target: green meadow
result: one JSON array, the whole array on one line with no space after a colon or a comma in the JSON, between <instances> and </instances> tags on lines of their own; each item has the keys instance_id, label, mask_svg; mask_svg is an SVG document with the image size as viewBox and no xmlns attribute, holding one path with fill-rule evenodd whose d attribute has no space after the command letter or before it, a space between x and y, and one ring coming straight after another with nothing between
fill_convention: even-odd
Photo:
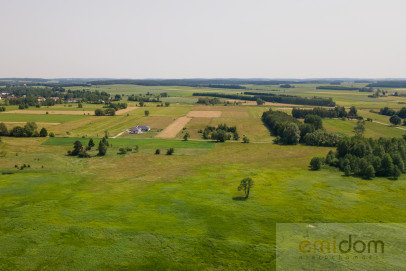
<instances>
[{"instance_id":1,"label":"green meadow","mask_svg":"<svg viewBox=\"0 0 406 271\"><path fill-rule=\"evenodd\" d=\"M150 103L119 116L106 116L11 114L0 113L0 122L48 122L47 129L55 133L56 137L36 138L1 137L0 145L0 270L276 270L276 223L404 223L406 215L405 201L406 179L405 173L397 181L377 177L371 180L345 176L336 168L325 166L319 171L309 170L309 162L313 156L324 157L332 148L300 145L284 146L271 143L274 138L261 121L261 116L270 106L225 105L207 106L194 104L192 93L198 91L223 92L236 92L235 90L164 86L152 87L129 85L92 86L91 89L124 95L169 92L170 107L159 107ZM340 105L356 105L361 116L388 124L388 117L369 112L385 106L399 108L397 97L368 99L369 93L317 90L315 85L300 84L293 89L282 90L277 86L246 86L266 91L272 89L288 94L332 97ZM236 127L241 138L245 134L251 141L247 145L238 140L218 143L203 139L200 131L208 125L215 126L222 123ZM221 111L221 117L193 117L174 138L163 139L153 138L157 133L191 111ZM365 137L401 137L406 131L372 122L366 122ZM322 119L325 130L352 136L356 121L332 119ZM77 140L86 145L91 137L96 145L90 152L91 158L79 158L66 155ZM236 189L244 177L250 177L255 181L248 200L244 200L243 192ZM153 131L139 135L124 134L116 138L111 138L136 125L150 125ZM107 131L109 146L106 156L97 156L97 145ZM290 113L291 106L272 106L273 110L281 110ZM398 263L388 262L387 270L398 270ZM352 270L351 265L342 262L338 270ZM374 270L374 261L362 265L367 270ZM118 154L122 146L133 149L125 154ZM174 155L165 155L168 148L175 148ZM189 141L181 140L187 131L191 136ZM93 105L84 105L84 110L94 110ZM62 104L48 110L61 110ZM155 154L157 148L161 153Z\"/></svg>"},{"instance_id":2,"label":"green meadow","mask_svg":"<svg viewBox=\"0 0 406 271\"><path fill-rule=\"evenodd\" d=\"M171 147L176 148L214 148L215 143L211 141L187 141L179 140L157 139L135 139L113 138L108 139L109 143L114 145L118 147L129 146L152 147L163 148L167 148ZM49 139L42 143L42 145L57 146L73 146L73 143L78 140L83 144L88 144L89 139L85 138L81 138L67 137L63 138L59 137L49 138ZM99 138L94 138L95 145L97 145L101 139Z\"/></svg>"},{"instance_id":3,"label":"green meadow","mask_svg":"<svg viewBox=\"0 0 406 271\"><path fill-rule=\"evenodd\" d=\"M72 121L77 120L88 117L89 116L81 115L66 115L42 114L18 114L4 113L0 113L0 122L42 122L59 123L63 123Z\"/></svg>"}]
</instances>

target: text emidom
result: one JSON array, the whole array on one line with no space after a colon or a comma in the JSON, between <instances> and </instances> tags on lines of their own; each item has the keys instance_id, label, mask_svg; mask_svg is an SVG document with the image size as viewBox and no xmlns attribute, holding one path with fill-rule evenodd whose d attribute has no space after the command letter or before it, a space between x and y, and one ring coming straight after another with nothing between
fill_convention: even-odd
<instances>
[{"instance_id":1,"label":"text emidom","mask_svg":"<svg viewBox=\"0 0 406 271\"><path fill-rule=\"evenodd\" d=\"M305 253L348 253L351 251L358 253L378 253L380 250L380 253L384 253L384 242L380 240L372 240L368 241L356 240L357 241L352 240L352 235L348 235L348 240L344 239L337 243L336 237L333 237L331 241L325 240L317 240L313 242L308 240L304 240L299 243L299 248L300 252Z\"/></svg>"}]
</instances>

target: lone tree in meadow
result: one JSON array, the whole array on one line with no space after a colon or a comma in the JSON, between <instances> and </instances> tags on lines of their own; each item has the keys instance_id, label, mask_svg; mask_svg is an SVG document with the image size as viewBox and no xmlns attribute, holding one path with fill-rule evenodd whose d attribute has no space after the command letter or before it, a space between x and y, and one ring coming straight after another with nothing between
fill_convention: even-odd
<instances>
[{"instance_id":1,"label":"lone tree in meadow","mask_svg":"<svg viewBox=\"0 0 406 271\"><path fill-rule=\"evenodd\" d=\"M244 178L241 182L238 188L238 191L242 191L243 190L245 194L245 198L248 199L250 191L250 189L254 186L254 182L251 177L250 179L248 176L248 178Z\"/></svg>"},{"instance_id":2,"label":"lone tree in meadow","mask_svg":"<svg viewBox=\"0 0 406 271\"><path fill-rule=\"evenodd\" d=\"M0 136L7 136L9 134L8 130L6 126L2 121L0 124Z\"/></svg>"},{"instance_id":3,"label":"lone tree in meadow","mask_svg":"<svg viewBox=\"0 0 406 271\"><path fill-rule=\"evenodd\" d=\"M149 110L145 110L144 112L145 116L149 116L150 113Z\"/></svg>"},{"instance_id":4,"label":"lone tree in meadow","mask_svg":"<svg viewBox=\"0 0 406 271\"><path fill-rule=\"evenodd\" d=\"M98 148L98 155L100 156L104 156L106 154L107 150L107 146L103 140L101 141L100 142Z\"/></svg>"},{"instance_id":5,"label":"lone tree in meadow","mask_svg":"<svg viewBox=\"0 0 406 271\"><path fill-rule=\"evenodd\" d=\"M46 128L42 128L40 131L40 137L47 137L48 135L48 130L47 132Z\"/></svg>"},{"instance_id":6,"label":"lone tree in meadow","mask_svg":"<svg viewBox=\"0 0 406 271\"><path fill-rule=\"evenodd\" d=\"M95 116L105 116L105 111L101 109L96 109L95 112Z\"/></svg>"},{"instance_id":7,"label":"lone tree in meadow","mask_svg":"<svg viewBox=\"0 0 406 271\"><path fill-rule=\"evenodd\" d=\"M171 149L168 149L166 154L168 155L172 155L174 152L174 148L169 148Z\"/></svg>"},{"instance_id":8,"label":"lone tree in meadow","mask_svg":"<svg viewBox=\"0 0 406 271\"><path fill-rule=\"evenodd\" d=\"M263 105L265 103L264 100L263 100L260 98L259 97L256 101L257 105Z\"/></svg>"},{"instance_id":9,"label":"lone tree in meadow","mask_svg":"<svg viewBox=\"0 0 406 271\"><path fill-rule=\"evenodd\" d=\"M188 139L190 136L191 135L187 132L186 132L183 137L184 141L188 141Z\"/></svg>"},{"instance_id":10,"label":"lone tree in meadow","mask_svg":"<svg viewBox=\"0 0 406 271\"><path fill-rule=\"evenodd\" d=\"M354 128L354 132L357 137L362 137L365 132L365 121L363 120L358 120L356 126Z\"/></svg>"},{"instance_id":11,"label":"lone tree in meadow","mask_svg":"<svg viewBox=\"0 0 406 271\"><path fill-rule=\"evenodd\" d=\"M399 125L401 122L402 121L400 117L396 115L395 115L391 117L390 118L390 122L394 125Z\"/></svg>"},{"instance_id":12,"label":"lone tree in meadow","mask_svg":"<svg viewBox=\"0 0 406 271\"><path fill-rule=\"evenodd\" d=\"M73 151L69 151L68 154L75 156L79 154L83 149L83 146L81 142L77 140L77 141L74 142Z\"/></svg>"},{"instance_id":13,"label":"lone tree in meadow","mask_svg":"<svg viewBox=\"0 0 406 271\"><path fill-rule=\"evenodd\" d=\"M355 106L351 106L348 114L349 117L355 117L359 116L357 114L357 108Z\"/></svg>"},{"instance_id":14,"label":"lone tree in meadow","mask_svg":"<svg viewBox=\"0 0 406 271\"><path fill-rule=\"evenodd\" d=\"M319 157L313 157L310 163L310 166L312 170L320 170L323 163L323 158Z\"/></svg>"},{"instance_id":15,"label":"lone tree in meadow","mask_svg":"<svg viewBox=\"0 0 406 271\"><path fill-rule=\"evenodd\" d=\"M88 147L91 148L95 146L95 144L92 138L91 138L88 143Z\"/></svg>"}]
</instances>

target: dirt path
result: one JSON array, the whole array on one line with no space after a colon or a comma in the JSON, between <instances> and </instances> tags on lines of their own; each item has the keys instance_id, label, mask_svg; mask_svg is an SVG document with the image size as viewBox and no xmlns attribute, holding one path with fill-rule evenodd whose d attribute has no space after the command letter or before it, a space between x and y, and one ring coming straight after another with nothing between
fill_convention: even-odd
<instances>
[{"instance_id":1,"label":"dirt path","mask_svg":"<svg viewBox=\"0 0 406 271\"><path fill-rule=\"evenodd\" d=\"M122 115L128 112L139 108L137 107L128 107L125 109L123 109L116 111L116 115Z\"/></svg>"},{"instance_id":2,"label":"dirt path","mask_svg":"<svg viewBox=\"0 0 406 271\"><path fill-rule=\"evenodd\" d=\"M391 126L392 125L388 124L376 121L372 121L375 123L376 123L387 126ZM396 126L397 127L393 127L401 130L406 130L406 128L404 128Z\"/></svg>"},{"instance_id":3,"label":"dirt path","mask_svg":"<svg viewBox=\"0 0 406 271\"><path fill-rule=\"evenodd\" d=\"M87 114L85 115L91 114L89 115L94 115L94 111L58 111L52 110L48 111L44 110L13 110L11 111L7 111L3 113L6 114L32 114L45 115L47 111L48 113L48 114L67 115L80 115Z\"/></svg>"},{"instance_id":4,"label":"dirt path","mask_svg":"<svg viewBox=\"0 0 406 271\"><path fill-rule=\"evenodd\" d=\"M128 130L124 130L126 131L121 132L115 136L111 137L113 138L117 138L123 134L127 132L128 132Z\"/></svg>"},{"instance_id":5,"label":"dirt path","mask_svg":"<svg viewBox=\"0 0 406 271\"><path fill-rule=\"evenodd\" d=\"M157 138L175 138L176 136L182 129L192 118L191 118L184 116L185 117L180 117L173 122L161 132L155 137Z\"/></svg>"}]
</instances>

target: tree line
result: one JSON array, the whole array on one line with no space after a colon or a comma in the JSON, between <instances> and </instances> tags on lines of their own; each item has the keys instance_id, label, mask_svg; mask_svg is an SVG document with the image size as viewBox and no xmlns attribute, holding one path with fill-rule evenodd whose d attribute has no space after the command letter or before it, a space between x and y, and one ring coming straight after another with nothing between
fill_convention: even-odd
<instances>
[{"instance_id":1,"label":"tree line","mask_svg":"<svg viewBox=\"0 0 406 271\"><path fill-rule=\"evenodd\" d=\"M252 101L256 101L260 99L267 102L281 103L292 104L308 105L321 106L335 106L335 102L331 98L311 97L303 97L287 95L280 95L268 93L244 92L244 95L240 94L211 93L193 93L193 96L208 96L221 98L236 99Z\"/></svg>"},{"instance_id":2,"label":"tree line","mask_svg":"<svg viewBox=\"0 0 406 271\"><path fill-rule=\"evenodd\" d=\"M321 117L322 118L340 118L347 117L354 118L358 117L357 110L355 106L352 106L349 110L349 112L346 111L345 107L337 106L333 109L330 109L318 107L311 109L307 109L293 108L292 111L292 116L296 118L304 118L308 115L316 115Z\"/></svg>"},{"instance_id":3,"label":"tree line","mask_svg":"<svg viewBox=\"0 0 406 271\"><path fill-rule=\"evenodd\" d=\"M331 85L329 86L317 86L316 89L333 90L342 90L351 91L368 92L373 92L373 88L371 87L365 87L361 88L357 87L349 87L338 85Z\"/></svg>"},{"instance_id":4,"label":"tree line","mask_svg":"<svg viewBox=\"0 0 406 271\"><path fill-rule=\"evenodd\" d=\"M217 98L209 98L206 97L202 98L198 98L198 99L197 103L200 104L211 105L222 104L222 102Z\"/></svg>"},{"instance_id":5,"label":"tree line","mask_svg":"<svg viewBox=\"0 0 406 271\"><path fill-rule=\"evenodd\" d=\"M1 123L0 124L0 136L19 137L44 137L48 136L48 132L46 128L42 128L38 133L38 127L36 123L34 122L27 122L23 127L21 126L17 126L13 127L10 131L7 127L3 122ZM53 132L49 135L53 136Z\"/></svg>"}]
</instances>

